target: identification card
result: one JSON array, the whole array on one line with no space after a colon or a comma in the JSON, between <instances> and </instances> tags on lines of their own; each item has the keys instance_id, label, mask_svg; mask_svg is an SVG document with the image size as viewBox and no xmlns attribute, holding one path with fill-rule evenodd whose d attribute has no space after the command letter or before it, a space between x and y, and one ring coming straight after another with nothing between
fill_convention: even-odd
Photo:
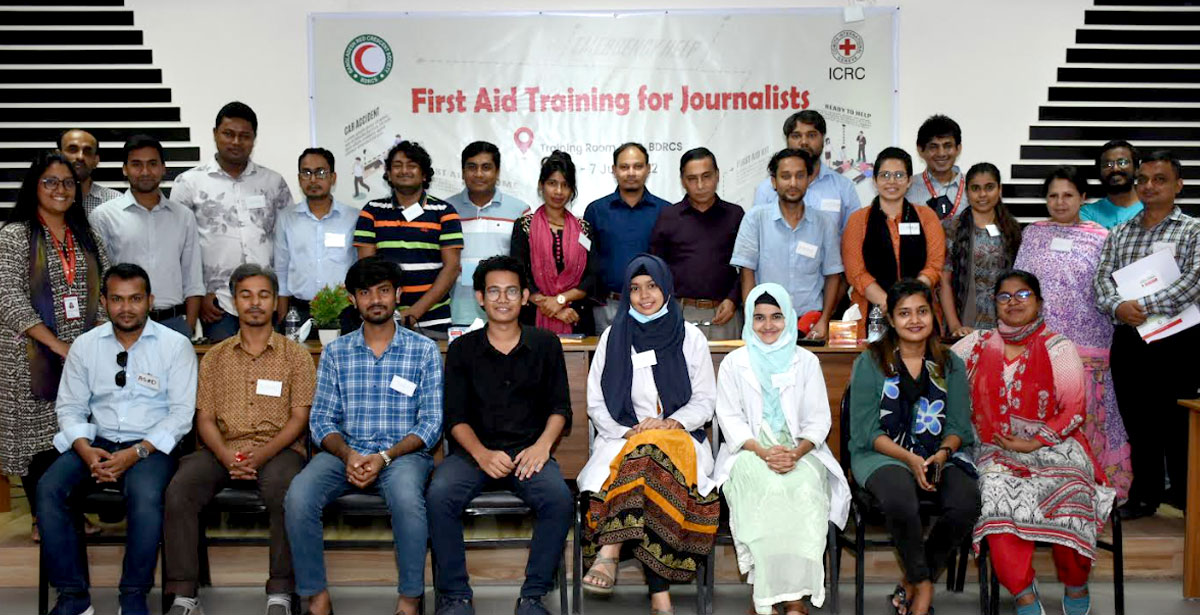
<instances>
[{"instance_id":1,"label":"identification card","mask_svg":"<svg viewBox=\"0 0 1200 615\"><path fill-rule=\"evenodd\" d=\"M248 209L260 209L266 207L266 198L262 195L253 195L245 198L245 204Z\"/></svg>"},{"instance_id":2,"label":"identification card","mask_svg":"<svg viewBox=\"0 0 1200 615\"><path fill-rule=\"evenodd\" d=\"M996 237L1000 236L1000 232L998 228L995 224L986 224L985 228L989 236Z\"/></svg>"},{"instance_id":3,"label":"identification card","mask_svg":"<svg viewBox=\"0 0 1200 615\"><path fill-rule=\"evenodd\" d=\"M277 380L257 379L256 395L260 395L274 397L282 397L282 382Z\"/></svg>"},{"instance_id":4,"label":"identification card","mask_svg":"<svg viewBox=\"0 0 1200 615\"><path fill-rule=\"evenodd\" d=\"M820 203L820 210L828 212L841 212L841 203L839 199L822 199Z\"/></svg>"},{"instance_id":5,"label":"identification card","mask_svg":"<svg viewBox=\"0 0 1200 615\"><path fill-rule=\"evenodd\" d=\"M69 320L74 320L82 318L79 297L74 295L63 296L63 304L65 316Z\"/></svg>"},{"instance_id":6,"label":"identification card","mask_svg":"<svg viewBox=\"0 0 1200 615\"><path fill-rule=\"evenodd\" d=\"M158 378L148 373L142 373L137 375L136 382L141 385L156 392L160 390L160 383Z\"/></svg>"},{"instance_id":7,"label":"identification card","mask_svg":"<svg viewBox=\"0 0 1200 615\"><path fill-rule=\"evenodd\" d=\"M647 351L635 353L632 356L632 365L633 369L639 369L653 366L657 364L656 354L654 350L647 350Z\"/></svg>"},{"instance_id":8,"label":"identification card","mask_svg":"<svg viewBox=\"0 0 1200 615\"><path fill-rule=\"evenodd\" d=\"M346 237L344 233L324 233L324 247L331 248L346 248Z\"/></svg>"},{"instance_id":9,"label":"identification card","mask_svg":"<svg viewBox=\"0 0 1200 615\"><path fill-rule=\"evenodd\" d=\"M592 245L592 241L585 235L581 233L579 236L579 244L584 247L585 250L590 251Z\"/></svg>"},{"instance_id":10,"label":"identification card","mask_svg":"<svg viewBox=\"0 0 1200 615\"><path fill-rule=\"evenodd\" d=\"M782 389L795 382L789 373L772 374L772 386L777 389Z\"/></svg>"},{"instance_id":11,"label":"identification card","mask_svg":"<svg viewBox=\"0 0 1200 615\"><path fill-rule=\"evenodd\" d=\"M1050 245L1050 249L1053 251L1064 252L1071 252L1073 248L1073 240L1062 238L1053 238Z\"/></svg>"},{"instance_id":12,"label":"identification card","mask_svg":"<svg viewBox=\"0 0 1200 615\"><path fill-rule=\"evenodd\" d=\"M899 234L903 236L918 235L920 234L920 223L913 222L905 223L899 223Z\"/></svg>"},{"instance_id":13,"label":"identification card","mask_svg":"<svg viewBox=\"0 0 1200 615\"><path fill-rule=\"evenodd\" d=\"M1158 242L1153 242L1151 247L1150 254L1165 250L1171 253L1172 257L1176 257L1176 245L1172 242L1164 242L1160 241Z\"/></svg>"},{"instance_id":14,"label":"identification card","mask_svg":"<svg viewBox=\"0 0 1200 615\"><path fill-rule=\"evenodd\" d=\"M815 258L819 249L816 245L803 241L799 241L794 252L808 258Z\"/></svg>"},{"instance_id":15,"label":"identification card","mask_svg":"<svg viewBox=\"0 0 1200 615\"><path fill-rule=\"evenodd\" d=\"M390 388L410 398L415 392L416 384L408 380L397 375L394 375L390 384Z\"/></svg>"},{"instance_id":16,"label":"identification card","mask_svg":"<svg viewBox=\"0 0 1200 615\"><path fill-rule=\"evenodd\" d=\"M402 209L402 214L406 221L412 222L422 215L423 209L419 202Z\"/></svg>"}]
</instances>

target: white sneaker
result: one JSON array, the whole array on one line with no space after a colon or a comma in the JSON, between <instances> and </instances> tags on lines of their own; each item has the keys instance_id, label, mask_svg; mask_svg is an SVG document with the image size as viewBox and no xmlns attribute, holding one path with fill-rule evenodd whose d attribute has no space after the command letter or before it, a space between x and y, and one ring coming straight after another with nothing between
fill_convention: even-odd
<instances>
[{"instance_id":1,"label":"white sneaker","mask_svg":"<svg viewBox=\"0 0 1200 615\"><path fill-rule=\"evenodd\" d=\"M290 596L286 594L272 594L268 596L266 607L266 615L292 615L291 608L292 604Z\"/></svg>"},{"instance_id":2,"label":"white sneaker","mask_svg":"<svg viewBox=\"0 0 1200 615\"><path fill-rule=\"evenodd\" d=\"M203 610L199 604L198 599L178 596L174 600L166 615L203 615Z\"/></svg>"}]
</instances>

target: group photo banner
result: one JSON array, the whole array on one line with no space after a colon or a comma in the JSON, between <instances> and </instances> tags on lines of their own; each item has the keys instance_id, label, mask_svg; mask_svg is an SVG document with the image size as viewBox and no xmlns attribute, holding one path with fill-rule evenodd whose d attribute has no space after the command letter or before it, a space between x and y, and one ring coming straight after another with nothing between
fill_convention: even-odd
<instances>
[{"instance_id":1,"label":"group photo banner","mask_svg":"<svg viewBox=\"0 0 1200 615\"><path fill-rule=\"evenodd\" d=\"M842 8L757 11L660 11L588 13L319 13L309 15L311 142L335 153L339 174L334 196L356 206L390 194L385 171L386 153L399 140L414 140L430 151L435 171L429 193L443 198L462 191L460 156L463 146L475 140L491 141L502 151L499 189L538 207L537 181L541 160L557 148L570 154L577 168L578 193L571 208L580 216L589 201L615 191L611 152L622 143L635 140L648 148L651 168L647 188L672 203L683 198L678 166L681 153L700 145L714 151L721 174L718 195L748 208L772 154L785 145L781 125L790 114L807 109L819 111L828 122L822 162L856 182L865 202L874 192L870 179L874 154L896 141L897 15L895 8L867 8L863 19L847 22Z\"/></svg>"}]
</instances>

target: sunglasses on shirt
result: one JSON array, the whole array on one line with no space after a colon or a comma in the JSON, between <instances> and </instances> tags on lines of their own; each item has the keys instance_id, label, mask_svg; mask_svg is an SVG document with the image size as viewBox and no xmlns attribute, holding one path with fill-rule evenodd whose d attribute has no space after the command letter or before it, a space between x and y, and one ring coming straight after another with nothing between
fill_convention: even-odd
<instances>
[{"instance_id":1,"label":"sunglasses on shirt","mask_svg":"<svg viewBox=\"0 0 1200 615\"><path fill-rule=\"evenodd\" d=\"M118 365L121 369L115 376L115 384L119 387L123 388L126 384L126 370L128 359L128 351L122 351L117 354L116 359Z\"/></svg>"}]
</instances>

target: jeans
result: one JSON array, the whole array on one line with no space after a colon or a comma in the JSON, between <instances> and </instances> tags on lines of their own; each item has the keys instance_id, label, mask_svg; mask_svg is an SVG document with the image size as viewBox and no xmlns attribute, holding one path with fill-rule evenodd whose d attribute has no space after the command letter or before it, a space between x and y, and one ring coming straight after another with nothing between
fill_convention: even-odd
<instances>
[{"instance_id":1,"label":"jeans","mask_svg":"<svg viewBox=\"0 0 1200 615\"><path fill-rule=\"evenodd\" d=\"M192 339L194 332L187 324L186 317L181 315L159 321L159 324L163 325L183 335L190 340Z\"/></svg>"},{"instance_id":2,"label":"jeans","mask_svg":"<svg viewBox=\"0 0 1200 615\"><path fill-rule=\"evenodd\" d=\"M472 596L466 565L462 517L465 505L486 487L513 490L533 511L536 516L526 569L526 577L519 595L524 598L541 598L554 586L554 576L560 562L567 534L572 524L574 501L555 460L549 459L540 472L524 480L518 480L512 475L496 480L491 479L469 456L453 453L436 468L428 490L428 516L436 573L436 586L440 597L471 600ZM508 451L511 458L519 451Z\"/></svg>"},{"instance_id":3,"label":"jeans","mask_svg":"<svg viewBox=\"0 0 1200 615\"><path fill-rule=\"evenodd\" d=\"M287 532L292 551L297 593L305 597L319 594L328 587L323 556L323 536L322 513L327 504L349 491L357 489L346 480L346 467L341 459L327 452L319 452L293 480L285 498L284 506ZM431 456L423 451L400 456L382 470L367 491L382 495L390 511L399 581L398 592L405 597L420 597L424 590L425 551L428 539L425 487L433 464Z\"/></svg>"},{"instance_id":4,"label":"jeans","mask_svg":"<svg viewBox=\"0 0 1200 615\"><path fill-rule=\"evenodd\" d=\"M204 336L214 343L222 341L238 333L240 326L238 317L227 312L223 312L222 318L214 323L201 322Z\"/></svg>"},{"instance_id":5,"label":"jeans","mask_svg":"<svg viewBox=\"0 0 1200 615\"><path fill-rule=\"evenodd\" d=\"M78 516L71 510L74 500L85 491L96 491L97 483L90 477L90 470L74 450L69 450L58 458L43 475L38 488L38 522L41 539L42 558L50 583L58 592L56 612L71 615L84 611L90 606L86 557L76 523ZM176 459L157 450L147 458L138 461L126 471L114 486L124 494L128 524L125 551L119 589L122 615L148 615L146 596L153 584L163 520L163 495L176 467ZM127 448L136 442L115 443L97 437L92 446L112 452Z\"/></svg>"}]
</instances>

